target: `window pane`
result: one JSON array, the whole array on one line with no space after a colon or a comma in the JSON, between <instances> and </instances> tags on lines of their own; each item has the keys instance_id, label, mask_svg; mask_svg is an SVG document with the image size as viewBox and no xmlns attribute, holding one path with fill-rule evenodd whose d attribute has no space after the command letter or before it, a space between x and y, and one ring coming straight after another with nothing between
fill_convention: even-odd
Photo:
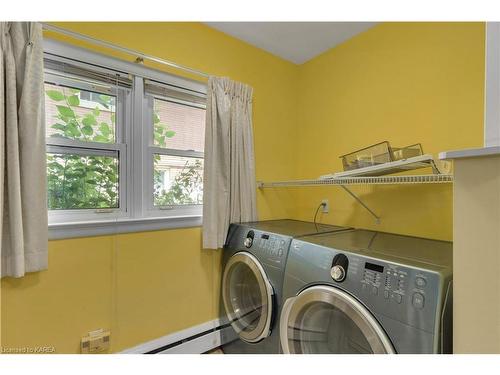
<instances>
[{"instance_id":1,"label":"window pane","mask_svg":"<svg viewBox=\"0 0 500 375\"><path fill-rule=\"evenodd\" d=\"M70 87L61 86L45 83L46 137L60 137L73 140L98 142L107 143L114 143L116 131L115 121L116 117L116 97Z\"/></svg>"},{"instance_id":2,"label":"window pane","mask_svg":"<svg viewBox=\"0 0 500 375\"><path fill-rule=\"evenodd\" d=\"M157 99L155 97L154 102L154 145L156 146L174 149L185 150L204 151L205 117L205 109L203 109Z\"/></svg>"},{"instance_id":3,"label":"window pane","mask_svg":"<svg viewBox=\"0 0 500 375\"><path fill-rule=\"evenodd\" d=\"M109 208L118 208L118 155L114 156L86 156L71 154L63 154L47 153L48 195L48 205L50 210L69 209L86 209Z\"/></svg>"},{"instance_id":4,"label":"window pane","mask_svg":"<svg viewBox=\"0 0 500 375\"><path fill-rule=\"evenodd\" d=\"M159 206L194 204L202 204L203 184L203 159L162 155L154 154L154 205Z\"/></svg>"}]
</instances>

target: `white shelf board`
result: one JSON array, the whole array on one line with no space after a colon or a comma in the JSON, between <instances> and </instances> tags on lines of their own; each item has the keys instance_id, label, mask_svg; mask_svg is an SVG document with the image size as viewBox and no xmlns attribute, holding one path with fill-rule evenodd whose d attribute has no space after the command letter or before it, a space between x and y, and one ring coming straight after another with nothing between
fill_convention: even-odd
<instances>
[{"instance_id":1,"label":"white shelf board","mask_svg":"<svg viewBox=\"0 0 500 375\"><path fill-rule=\"evenodd\" d=\"M338 172L334 174L334 178L361 176L379 176L407 171L421 168L432 167L434 162L431 154L427 154L419 156L400 160L362 168L360 168L342 172Z\"/></svg>"},{"instance_id":2,"label":"white shelf board","mask_svg":"<svg viewBox=\"0 0 500 375\"><path fill-rule=\"evenodd\" d=\"M491 146L493 147L488 147L473 149L467 149L451 151L441 152L439 155L439 159L452 159L465 158L480 157L489 156L500 155L500 146Z\"/></svg>"}]
</instances>

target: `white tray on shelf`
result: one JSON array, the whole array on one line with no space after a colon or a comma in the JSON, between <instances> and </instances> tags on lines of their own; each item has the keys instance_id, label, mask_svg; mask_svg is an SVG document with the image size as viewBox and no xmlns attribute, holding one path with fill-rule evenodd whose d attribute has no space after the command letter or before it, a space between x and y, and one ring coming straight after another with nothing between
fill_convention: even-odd
<instances>
[{"instance_id":1,"label":"white tray on shelf","mask_svg":"<svg viewBox=\"0 0 500 375\"><path fill-rule=\"evenodd\" d=\"M429 154L419 156L386 163L342 172L338 172L333 175L336 178L362 176L379 176L396 173L427 167L434 167L434 163L433 156Z\"/></svg>"}]
</instances>

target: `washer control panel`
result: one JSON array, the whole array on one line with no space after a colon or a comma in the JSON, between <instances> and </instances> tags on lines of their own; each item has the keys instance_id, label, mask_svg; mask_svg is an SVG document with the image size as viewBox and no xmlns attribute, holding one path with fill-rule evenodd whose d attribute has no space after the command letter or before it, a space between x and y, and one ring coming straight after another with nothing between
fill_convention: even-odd
<instances>
[{"instance_id":1,"label":"washer control panel","mask_svg":"<svg viewBox=\"0 0 500 375\"><path fill-rule=\"evenodd\" d=\"M278 257L282 257L284 253L286 241L277 235L262 233L257 240L260 248L264 250L270 255Z\"/></svg>"},{"instance_id":2,"label":"washer control panel","mask_svg":"<svg viewBox=\"0 0 500 375\"><path fill-rule=\"evenodd\" d=\"M272 233L268 233L255 230L251 230L247 232L245 237L241 239L241 243L240 247L247 249L256 255L261 259L277 266L281 266L284 262L285 256L291 240L288 236L283 236Z\"/></svg>"},{"instance_id":3,"label":"washer control panel","mask_svg":"<svg viewBox=\"0 0 500 375\"><path fill-rule=\"evenodd\" d=\"M292 240L292 236L278 234L271 232L267 232L242 225L235 224L231 224L224 247L236 251L246 251L257 257L258 260L281 270L284 268L290 244Z\"/></svg>"}]
</instances>

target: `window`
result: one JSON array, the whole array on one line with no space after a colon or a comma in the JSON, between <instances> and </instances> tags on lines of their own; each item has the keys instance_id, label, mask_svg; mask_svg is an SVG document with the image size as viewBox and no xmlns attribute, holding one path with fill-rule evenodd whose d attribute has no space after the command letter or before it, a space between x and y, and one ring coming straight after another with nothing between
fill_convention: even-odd
<instances>
[{"instance_id":1,"label":"window","mask_svg":"<svg viewBox=\"0 0 500 375\"><path fill-rule=\"evenodd\" d=\"M148 156L146 169L152 171L151 175L147 176L148 181L146 193L150 211L154 215L158 212L170 210L174 212L182 208L186 212L201 214L201 209L203 189L203 164L205 117L205 96L188 90L180 90L171 86L148 80L145 83L145 110L144 122L148 124L147 136L148 142L147 152Z\"/></svg>"},{"instance_id":2,"label":"window","mask_svg":"<svg viewBox=\"0 0 500 375\"><path fill-rule=\"evenodd\" d=\"M126 222L166 218L199 217L202 209L203 179L203 164L206 94L201 90L194 89L189 80L184 88L182 79L129 63L86 52L85 60L104 61L108 64L87 63L73 58L73 48L49 44L49 50L65 50L65 55L45 52L45 93L49 224L75 222ZM121 68L115 71L113 64Z\"/></svg>"},{"instance_id":3,"label":"window","mask_svg":"<svg viewBox=\"0 0 500 375\"><path fill-rule=\"evenodd\" d=\"M130 88L109 84L105 80L93 82L86 79L86 72L81 67L79 75L65 73L66 65L49 62L45 64L53 69L46 69L44 86L45 96L47 155L47 173L48 205L51 221L63 221L86 220L97 218L97 213L102 218L125 216L127 211L126 201L123 197L125 192L121 177L125 175L126 165L126 141L124 133ZM82 97L88 98L84 104Z\"/></svg>"}]
</instances>

